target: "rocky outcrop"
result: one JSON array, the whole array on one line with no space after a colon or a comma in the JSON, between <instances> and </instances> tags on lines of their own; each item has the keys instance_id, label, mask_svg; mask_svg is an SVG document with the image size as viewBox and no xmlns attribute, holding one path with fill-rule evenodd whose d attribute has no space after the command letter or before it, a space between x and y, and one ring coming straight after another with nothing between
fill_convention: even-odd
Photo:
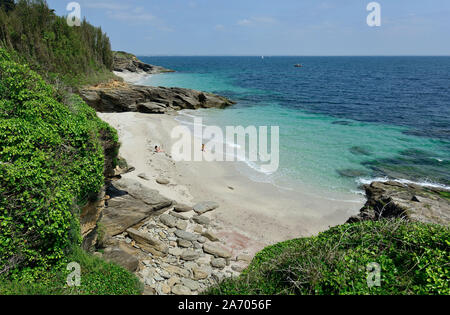
<instances>
[{"instance_id":1,"label":"rocky outcrop","mask_svg":"<svg viewBox=\"0 0 450 315\"><path fill-rule=\"evenodd\" d=\"M226 98L211 93L207 93L189 89L179 88L156 87L135 85L129 85L125 83L115 84L108 84L85 88L79 90L80 95L86 103L95 109L100 112L136 112L162 114L170 111L186 109L211 108L224 108L235 103Z\"/></svg>"},{"instance_id":2,"label":"rocky outcrop","mask_svg":"<svg viewBox=\"0 0 450 315\"><path fill-rule=\"evenodd\" d=\"M103 249L94 254L124 267L137 275L145 287L144 294L161 294L190 295L200 293L207 288L228 277L238 276L241 271L248 265L251 259L244 261L238 257L244 257L246 253L237 253L222 240L218 232L220 228L217 223L204 215L200 216L194 211L194 207L175 203L162 196L156 191L146 188L137 180L122 178L112 181L106 191L106 202L100 224L104 230L105 238L97 247ZM196 204L206 206L209 212L220 206L214 202L203 202ZM207 220L198 220L203 217Z\"/></svg>"},{"instance_id":3,"label":"rocky outcrop","mask_svg":"<svg viewBox=\"0 0 450 315\"><path fill-rule=\"evenodd\" d=\"M156 74L170 72L174 72L174 70L167 69L160 66L156 66L144 63L137 58L136 56L129 53L119 51L117 52L113 52L113 70L118 72L122 72L127 71L135 73L139 73L141 72L149 74Z\"/></svg>"},{"instance_id":4,"label":"rocky outcrop","mask_svg":"<svg viewBox=\"0 0 450 315\"><path fill-rule=\"evenodd\" d=\"M121 179L111 183L107 189L107 194L110 198L107 202L107 207L104 209L102 218L100 222L105 228L108 236L113 236L121 233L153 215L159 214L163 211L172 205L172 201L160 195L158 191L149 189L143 186L139 182L129 179Z\"/></svg>"},{"instance_id":5,"label":"rocky outcrop","mask_svg":"<svg viewBox=\"0 0 450 315\"><path fill-rule=\"evenodd\" d=\"M374 182L369 185L364 186L368 200L358 215L350 218L347 223L357 222L364 220L377 220L381 218L403 218L408 220L439 224L448 226L450 222L450 190L419 186L412 184L403 184L392 180L387 182Z\"/></svg>"}]
</instances>

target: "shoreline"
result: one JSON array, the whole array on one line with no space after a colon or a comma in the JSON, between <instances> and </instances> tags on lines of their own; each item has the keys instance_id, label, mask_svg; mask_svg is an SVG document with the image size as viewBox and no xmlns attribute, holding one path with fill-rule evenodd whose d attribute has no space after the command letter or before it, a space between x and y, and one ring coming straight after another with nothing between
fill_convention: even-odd
<instances>
[{"instance_id":1,"label":"shoreline","mask_svg":"<svg viewBox=\"0 0 450 315\"><path fill-rule=\"evenodd\" d=\"M271 183L257 182L244 175L235 167L237 162L175 162L171 159L169 151L174 140L170 137L171 129L182 124L177 120L178 112L162 114L148 114L133 112L123 113L97 113L100 118L108 123L118 131L121 146L120 154L136 170L122 176L138 181L148 188L157 190L160 194L179 203L191 206L202 201L209 200L219 203L219 208L204 215L216 222L214 231L224 244L235 252L253 256L265 247L280 242L296 238L310 236L326 230L330 227L342 224L358 213L366 201L363 197L359 202L354 200L338 200L320 195L315 189L303 187L291 190L281 189ZM145 73L115 73L130 84L136 84L150 75ZM161 177L170 181L169 185L160 185L155 181ZM167 152L159 153L153 152L156 144ZM349 197L350 193L339 195ZM138 175L144 175L147 179L143 179Z\"/></svg>"},{"instance_id":2,"label":"shoreline","mask_svg":"<svg viewBox=\"0 0 450 315\"><path fill-rule=\"evenodd\" d=\"M146 187L158 190L160 194L179 203L193 205L198 202L209 200L219 203L219 208L204 215L216 222L215 232L225 245L238 253L253 255L265 247L285 240L314 235L333 226L345 223L348 218L358 213L364 203L351 202L332 200L317 196L301 188L290 191L281 190L272 184L255 182L239 172L233 164L238 162L173 162L168 152L154 153L154 145L162 146L164 150L169 150L173 141L170 136L171 129L180 124L175 119L177 114L154 115L131 112L124 113L98 113L99 117L117 129L122 146L119 153L136 170L122 176L137 180ZM169 180L169 185L161 185L156 182L157 177ZM144 175L148 180L143 179L137 175Z\"/></svg>"}]
</instances>

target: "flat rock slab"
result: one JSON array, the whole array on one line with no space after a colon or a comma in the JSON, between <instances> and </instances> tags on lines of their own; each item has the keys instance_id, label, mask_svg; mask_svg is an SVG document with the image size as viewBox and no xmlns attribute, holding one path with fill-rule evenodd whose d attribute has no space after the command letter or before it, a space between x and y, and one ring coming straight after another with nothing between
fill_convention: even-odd
<instances>
[{"instance_id":1,"label":"flat rock slab","mask_svg":"<svg viewBox=\"0 0 450 315\"><path fill-rule=\"evenodd\" d=\"M192 217L192 220L198 224L203 225L208 225L210 223L210 219L208 217L201 215L200 216L196 216Z\"/></svg>"},{"instance_id":2,"label":"flat rock slab","mask_svg":"<svg viewBox=\"0 0 450 315\"><path fill-rule=\"evenodd\" d=\"M145 248L145 246L153 248L160 252L164 254L168 253L168 246L164 243L161 241L151 237L149 234L141 232L135 229L131 228L130 227L127 231L128 235L138 243Z\"/></svg>"},{"instance_id":3,"label":"flat rock slab","mask_svg":"<svg viewBox=\"0 0 450 315\"><path fill-rule=\"evenodd\" d=\"M201 202L194 205L193 209L196 213L201 214L205 213L206 212L214 210L219 207L219 204L215 202L211 201L204 201L206 202Z\"/></svg>"},{"instance_id":4,"label":"flat rock slab","mask_svg":"<svg viewBox=\"0 0 450 315\"><path fill-rule=\"evenodd\" d=\"M215 256L216 257L226 258L230 258L232 255L232 253L227 249L217 244L207 243L206 242L203 246L203 249L205 253L208 253Z\"/></svg>"},{"instance_id":5,"label":"flat rock slab","mask_svg":"<svg viewBox=\"0 0 450 315\"><path fill-rule=\"evenodd\" d=\"M198 237L198 236L192 233L185 231L181 230L177 230L174 232L176 236L182 239L189 241L196 241Z\"/></svg>"},{"instance_id":6,"label":"flat rock slab","mask_svg":"<svg viewBox=\"0 0 450 315\"><path fill-rule=\"evenodd\" d=\"M112 197L108 202L106 207L103 211L103 215L100 221L106 228L106 233L112 236L123 233L124 231L151 216L159 214L158 211L166 208L172 206L172 201L160 195L158 191L146 188L136 181L129 179L121 179L113 183L108 187L107 194Z\"/></svg>"},{"instance_id":7,"label":"flat rock slab","mask_svg":"<svg viewBox=\"0 0 450 315\"><path fill-rule=\"evenodd\" d=\"M103 256L102 256L106 261L113 262L125 268L131 272L135 272L137 269L139 265L139 261L137 258L123 250L119 248L113 248L109 250L104 252Z\"/></svg>"},{"instance_id":8,"label":"flat rock slab","mask_svg":"<svg viewBox=\"0 0 450 315\"><path fill-rule=\"evenodd\" d=\"M164 197L156 190L151 189L144 186L136 180L125 178L123 178L114 182L113 186L127 193L136 199L140 200L145 203L153 207L154 210L158 210L166 207L170 207L173 203L170 199Z\"/></svg>"},{"instance_id":9,"label":"flat rock slab","mask_svg":"<svg viewBox=\"0 0 450 315\"><path fill-rule=\"evenodd\" d=\"M213 232L209 231L205 231L205 232L201 234L203 236L210 240L210 241L215 242L219 241L219 239Z\"/></svg>"},{"instance_id":10,"label":"flat rock slab","mask_svg":"<svg viewBox=\"0 0 450 315\"><path fill-rule=\"evenodd\" d=\"M201 255L197 252L196 251L187 249L188 250L184 250L180 256L181 258L182 259L186 261L192 261L198 259L200 256Z\"/></svg>"},{"instance_id":11,"label":"flat rock slab","mask_svg":"<svg viewBox=\"0 0 450 315\"><path fill-rule=\"evenodd\" d=\"M170 215L182 220L189 220L189 218L179 213L174 211L170 211L169 213Z\"/></svg>"},{"instance_id":12,"label":"flat rock slab","mask_svg":"<svg viewBox=\"0 0 450 315\"><path fill-rule=\"evenodd\" d=\"M192 295L192 291L188 287L178 284L172 288L172 293L174 293L176 295Z\"/></svg>"},{"instance_id":13,"label":"flat rock slab","mask_svg":"<svg viewBox=\"0 0 450 315\"><path fill-rule=\"evenodd\" d=\"M162 223L170 228L172 228L176 226L178 221L174 216L164 213L166 214L162 214L159 218L161 222Z\"/></svg>"},{"instance_id":14,"label":"flat rock slab","mask_svg":"<svg viewBox=\"0 0 450 315\"><path fill-rule=\"evenodd\" d=\"M121 197L114 198L108 201L108 206L103 211L103 215L100 221L106 229L106 233L112 236L123 233L126 229L139 223L154 214L153 207L148 205L141 201L134 198L129 195L125 195Z\"/></svg>"}]
</instances>

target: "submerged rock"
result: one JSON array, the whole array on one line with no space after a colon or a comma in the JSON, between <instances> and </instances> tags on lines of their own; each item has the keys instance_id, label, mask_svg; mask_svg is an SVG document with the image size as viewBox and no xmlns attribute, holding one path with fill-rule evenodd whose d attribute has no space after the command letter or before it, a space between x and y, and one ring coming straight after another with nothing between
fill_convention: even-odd
<instances>
[{"instance_id":1,"label":"submerged rock","mask_svg":"<svg viewBox=\"0 0 450 315\"><path fill-rule=\"evenodd\" d=\"M352 154L357 155L361 155L370 156L371 154L371 153L368 149L358 146L354 146L349 149L349 150Z\"/></svg>"},{"instance_id":2,"label":"submerged rock","mask_svg":"<svg viewBox=\"0 0 450 315\"><path fill-rule=\"evenodd\" d=\"M343 177L351 177L349 178L356 177L363 177L368 175L368 172L363 170L353 169L340 169L342 170L337 170L338 174Z\"/></svg>"}]
</instances>

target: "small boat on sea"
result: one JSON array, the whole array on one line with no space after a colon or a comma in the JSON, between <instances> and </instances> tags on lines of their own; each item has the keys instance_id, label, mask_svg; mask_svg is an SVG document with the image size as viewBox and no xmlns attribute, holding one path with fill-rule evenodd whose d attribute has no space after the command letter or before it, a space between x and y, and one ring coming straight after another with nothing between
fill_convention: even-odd
<instances>
[{"instance_id":1,"label":"small boat on sea","mask_svg":"<svg viewBox=\"0 0 450 315\"><path fill-rule=\"evenodd\" d=\"M296 64L295 63L294 67L300 68L304 66L301 64Z\"/></svg>"}]
</instances>

